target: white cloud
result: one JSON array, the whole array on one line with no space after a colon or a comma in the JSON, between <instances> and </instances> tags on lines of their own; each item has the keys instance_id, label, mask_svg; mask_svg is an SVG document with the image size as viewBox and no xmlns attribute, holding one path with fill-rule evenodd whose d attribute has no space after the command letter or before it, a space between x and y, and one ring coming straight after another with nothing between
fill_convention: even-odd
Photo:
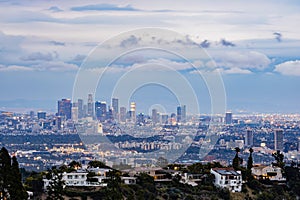
<instances>
[{"instance_id":1,"label":"white cloud","mask_svg":"<svg viewBox=\"0 0 300 200\"><path fill-rule=\"evenodd\" d=\"M253 51L238 51L234 50L236 51L225 51L219 52L215 55L213 56L216 63L218 67L238 68L245 69L252 69L263 70L269 66L271 62L271 60L264 54L259 52Z\"/></svg>"},{"instance_id":2,"label":"white cloud","mask_svg":"<svg viewBox=\"0 0 300 200\"><path fill-rule=\"evenodd\" d=\"M12 65L8 66L0 65L0 72L4 72L15 71L32 71L35 70L29 67L24 66Z\"/></svg>"},{"instance_id":3,"label":"white cloud","mask_svg":"<svg viewBox=\"0 0 300 200\"><path fill-rule=\"evenodd\" d=\"M275 66L275 70L273 71L278 72L284 75L296 76L300 76L300 60L297 60L293 61L289 61L279 64Z\"/></svg>"},{"instance_id":4,"label":"white cloud","mask_svg":"<svg viewBox=\"0 0 300 200\"><path fill-rule=\"evenodd\" d=\"M60 61L56 61L58 62L46 62L42 63L32 66L32 68L38 71L52 71L61 72L70 71L74 71L78 70L78 66L74 64L67 63Z\"/></svg>"},{"instance_id":5,"label":"white cloud","mask_svg":"<svg viewBox=\"0 0 300 200\"><path fill-rule=\"evenodd\" d=\"M250 70L237 68L232 68L230 69L218 69L219 71L220 72L224 74L252 74L252 72Z\"/></svg>"}]
</instances>

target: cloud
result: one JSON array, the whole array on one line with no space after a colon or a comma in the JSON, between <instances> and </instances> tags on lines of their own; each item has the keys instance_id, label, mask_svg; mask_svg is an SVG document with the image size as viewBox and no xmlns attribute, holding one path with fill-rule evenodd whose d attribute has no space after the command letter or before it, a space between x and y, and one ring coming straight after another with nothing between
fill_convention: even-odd
<instances>
[{"instance_id":1,"label":"cloud","mask_svg":"<svg viewBox=\"0 0 300 200\"><path fill-rule=\"evenodd\" d=\"M17 71L32 71L35 70L29 67L24 66L12 65L8 66L0 65L0 72L4 72Z\"/></svg>"},{"instance_id":2,"label":"cloud","mask_svg":"<svg viewBox=\"0 0 300 200\"><path fill-rule=\"evenodd\" d=\"M251 71L247 69L242 69L238 68L234 67L236 68L224 69L218 69L219 71L220 72L224 74L252 74L252 73Z\"/></svg>"},{"instance_id":3,"label":"cloud","mask_svg":"<svg viewBox=\"0 0 300 200\"><path fill-rule=\"evenodd\" d=\"M125 6L120 6L112 4L95 4L93 5L89 5L74 7L71 8L72 11L138 11L138 9L136 9L129 5Z\"/></svg>"},{"instance_id":4,"label":"cloud","mask_svg":"<svg viewBox=\"0 0 300 200\"><path fill-rule=\"evenodd\" d=\"M71 60L74 62L81 62L87 57L84 55L78 54Z\"/></svg>"},{"instance_id":5,"label":"cloud","mask_svg":"<svg viewBox=\"0 0 300 200\"><path fill-rule=\"evenodd\" d=\"M259 52L253 51L229 51L223 52L222 50L222 52L218 54L213 56L216 63L218 67L227 68L237 68L255 70L263 70L267 68L270 65L271 61L265 54Z\"/></svg>"},{"instance_id":6,"label":"cloud","mask_svg":"<svg viewBox=\"0 0 300 200\"><path fill-rule=\"evenodd\" d=\"M65 43L63 42L54 41L50 41L49 43L54 45L57 46L65 46Z\"/></svg>"},{"instance_id":7,"label":"cloud","mask_svg":"<svg viewBox=\"0 0 300 200\"><path fill-rule=\"evenodd\" d=\"M281 37L282 39L282 34L278 32L274 32L273 35L275 35L275 39L279 42L283 41L282 40Z\"/></svg>"},{"instance_id":8,"label":"cloud","mask_svg":"<svg viewBox=\"0 0 300 200\"><path fill-rule=\"evenodd\" d=\"M200 45L202 48L209 48L210 46L210 42L207 40L205 40L201 42Z\"/></svg>"},{"instance_id":9,"label":"cloud","mask_svg":"<svg viewBox=\"0 0 300 200\"><path fill-rule=\"evenodd\" d=\"M62 12L63 10L56 6L53 6L51 7L47 10L54 12Z\"/></svg>"},{"instance_id":10,"label":"cloud","mask_svg":"<svg viewBox=\"0 0 300 200\"><path fill-rule=\"evenodd\" d=\"M224 39L221 39L220 44L224 46L228 46L232 47L237 46L235 44L231 42Z\"/></svg>"},{"instance_id":11,"label":"cloud","mask_svg":"<svg viewBox=\"0 0 300 200\"><path fill-rule=\"evenodd\" d=\"M32 53L26 56L20 58L23 60L26 61L52 61L54 59L52 54L50 53L43 53L39 52L35 52L33 53Z\"/></svg>"},{"instance_id":12,"label":"cloud","mask_svg":"<svg viewBox=\"0 0 300 200\"><path fill-rule=\"evenodd\" d=\"M295 76L300 76L300 60L296 60L294 61L289 61L279 64L275 66L275 70L273 71L280 73L284 75Z\"/></svg>"},{"instance_id":13,"label":"cloud","mask_svg":"<svg viewBox=\"0 0 300 200\"><path fill-rule=\"evenodd\" d=\"M35 65L32 66L33 69L37 71L48 71L59 72L74 71L78 70L78 66L74 64L67 63L60 61L56 61L58 62L48 62L42 63Z\"/></svg>"},{"instance_id":14,"label":"cloud","mask_svg":"<svg viewBox=\"0 0 300 200\"><path fill-rule=\"evenodd\" d=\"M141 38L137 37L133 35L132 34L129 38L125 39L120 42L120 47L126 48L127 47L131 46L138 45L139 41L141 41Z\"/></svg>"},{"instance_id":15,"label":"cloud","mask_svg":"<svg viewBox=\"0 0 300 200\"><path fill-rule=\"evenodd\" d=\"M60 61L55 62L51 61L52 62L45 62L30 66L11 65L6 66L4 65L0 65L0 72L6 72L13 71L17 72L28 71L46 71L59 72L76 71L78 70L78 66L73 64L67 63Z\"/></svg>"}]
</instances>

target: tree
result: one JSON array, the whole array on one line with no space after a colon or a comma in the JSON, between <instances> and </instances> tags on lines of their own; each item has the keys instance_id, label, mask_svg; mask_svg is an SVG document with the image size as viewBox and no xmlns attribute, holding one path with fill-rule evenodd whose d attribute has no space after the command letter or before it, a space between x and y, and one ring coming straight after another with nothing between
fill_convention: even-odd
<instances>
[{"instance_id":1,"label":"tree","mask_svg":"<svg viewBox=\"0 0 300 200\"><path fill-rule=\"evenodd\" d=\"M277 163L273 163L274 166L277 166L281 168L282 169L284 169L285 164L284 160L284 156L283 153L280 152L280 150L277 150L277 151L272 154L272 155L274 158L276 162Z\"/></svg>"},{"instance_id":2,"label":"tree","mask_svg":"<svg viewBox=\"0 0 300 200\"><path fill-rule=\"evenodd\" d=\"M249 150L250 154L248 158L247 167L248 171L249 169L250 171L253 166L253 160L252 156L253 150L251 147Z\"/></svg>"},{"instance_id":3,"label":"tree","mask_svg":"<svg viewBox=\"0 0 300 200\"><path fill-rule=\"evenodd\" d=\"M9 190L10 198L16 200L23 200L28 198L28 195L22 183L21 179L22 179L20 171L18 162L16 157L14 155L12 158L12 162L11 169L9 177L10 181L10 185Z\"/></svg>"},{"instance_id":4,"label":"tree","mask_svg":"<svg viewBox=\"0 0 300 200\"><path fill-rule=\"evenodd\" d=\"M93 168L98 168L96 167L101 168L108 168L104 163L100 161L94 160L95 161L91 161L88 163L88 167Z\"/></svg>"},{"instance_id":5,"label":"tree","mask_svg":"<svg viewBox=\"0 0 300 200\"><path fill-rule=\"evenodd\" d=\"M63 196L63 192L64 182L62 179L62 173L58 173L58 172L55 168L51 173L51 180L48 187L47 188L47 200L64 200Z\"/></svg>"},{"instance_id":6,"label":"tree","mask_svg":"<svg viewBox=\"0 0 300 200\"><path fill-rule=\"evenodd\" d=\"M81 163L76 161L71 161L73 162L69 163L68 167L69 165L69 167L74 169L78 169L82 167Z\"/></svg>"},{"instance_id":7,"label":"tree","mask_svg":"<svg viewBox=\"0 0 300 200\"><path fill-rule=\"evenodd\" d=\"M238 147L235 148L236 153L235 158L234 156L233 163L232 164L234 169L236 170L240 169L240 165L242 164L243 160L243 159L238 156L239 152L240 152L240 148Z\"/></svg>"},{"instance_id":8,"label":"tree","mask_svg":"<svg viewBox=\"0 0 300 200\"><path fill-rule=\"evenodd\" d=\"M5 198L9 197L10 199L19 200L27 199L28 195L26 191L23 186L22 181L21 175L18 162L16 157L14 155L12 159L5 147L3 147L0 151L0 187L1 191L0 191L3 198Z\"/></svg>"}]
</instances>

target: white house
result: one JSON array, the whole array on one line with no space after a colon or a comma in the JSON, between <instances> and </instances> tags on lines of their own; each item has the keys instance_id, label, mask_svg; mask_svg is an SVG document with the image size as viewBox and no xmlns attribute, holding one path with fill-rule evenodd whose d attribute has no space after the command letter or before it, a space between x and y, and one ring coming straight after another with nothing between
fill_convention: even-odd
<instances>
[{"instance_id":1,"label":"white house","mask_svg":"<svg viewBox=\"0 0 300 200\"><path fill-rule=\"evenodd\" d=\"M219 187L226 188L227 188L232 192L241 192L242 188L242 178L241 171L236 171L232 168L212 168L210 172L215 176L215 179L214 184Z\"/></svg>"},{"instance_id":2,"label":"white house","mask_svg":"<svg viewBox=\"0 0 300 200\"><path fill-rule=\"evenodd\" d=\"M62 179L64 182L65 186L73 186L71 187L80 186L107 186L107 182L106 184L104 180L107 179L107 172L111 171L109 170L111 169L97 168L91 168L87 170L89 171L81 170L79 170L72 172L69 173L65 172L62 174ZM92 177L95 179L97 179L97 181L93 182L88 181L88 174L89 172L93 172L96 174ZM43 179L44 185L44 189L46 190L52 180L53 179Z\"/></svg>"},{"instance_id":3,"label":"white house","mask_svg":"<svg viewBox=\"0 0 300 200\"><path fill-rule=\"evenodd\" d=\"M259 179L268 179L272 181L286 181L286 179L287 178L283 177L281 168L273 166L269 166L259 165L261 166L256 166L252 167L251 171L254 178Z\"/></svg>"}]
</instances>

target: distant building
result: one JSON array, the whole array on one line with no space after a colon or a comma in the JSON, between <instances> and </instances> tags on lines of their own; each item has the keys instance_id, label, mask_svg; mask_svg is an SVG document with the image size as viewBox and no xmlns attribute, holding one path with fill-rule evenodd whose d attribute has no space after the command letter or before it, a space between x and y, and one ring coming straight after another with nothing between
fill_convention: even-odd
<instances>
[{"instance_id":1,"label":"distant building","mask_svg":"<svg viewBox=\"0 0 300 200\"><path fill-rule=\"evenodd\" d=\"M40 111L38 111L37 115L38 119L46 119L46 112Z\"/></svg>"},{"instance_id":2,"label":"distant building","mask_svg":"<svg viewBox=\"0 0 300 200\"><path fill-rule=\"evenodd\" d=\"M210 172L215 176L214 184L219 187L223 188L227 188L232 192L241 192L242 190L242 178L241 171L236 171L232 168L212 168Z\"/></svg>"},{"instance_id":3,"label":"distant building","mask_svg":"<svg viewBox=\"0 0 300 200\"><path fill-rule=\"evenodd\" d=\"M178 106L177 109L177 122L181 122L182 111L181 106Z\"/></svg>"},{"instance_id":4,"label":"distant building","mask_svg":"<svg viewBox=\"0 0 300 200\"><path fill-rule=\"evenodd\" d=\"M247 129L245 135L245 146L248 147L252 147L253 145L253 141L254 141L253 137L253 133L252 129Z\"/></svg>"},{"instance_id":5,"label":"distant building","mask_svg":"<svg viewBox=\"0 0 300 200\"><path fill-rule=\"evenodd\" d=\"M178 106L177 109L177 122L186 122L186 105L182 105L184 106Z\"/></svg>"},{"instance_id":6,"label":"distant building","mask_svg":"<svg viewBox=\"0 0 300 200\"><path fill-rule=\"evenodd\" d=\"M87 111L87 115L90 117L94 117L94 103L93 96L92 94L88 94L88 98Z\"/></svg>"},{"instance_id":7,"label":"distant building","mask_svg":"<svg viewBox=\"0 0 300 200\"><path fill-rule=\"evenodd\" d=\"M95 104L95 109L96 117L99 121L104 122L106 120L107 108L106 102L102 102L96 101Z\"/></svg>"},{"instance_id":8,"label":"distant building","mask_svg":"<svg viewBox=\"0 0 300 200\"><path fill-rule=\"evenodd\" d=\"M71 119L71 112L72 104L70 99L61 99L63 100L59 100L58 103L58 116L65 117L67 119Z\"/></svg>"},{"instance_id":9,"label":"distant building","mask_svg":"<svg viewBox=\"0 0 300 200\"><path fill-rule=\"evenodd\" d=\"M251 168L251 172L254 177L254 178L259 179L268 179L272 181L285 181L287 180L283 177L281 168L273 166L266 166L262 165L260 166L255 166Z\"/></svg>"},{"instance_id":10,"label":"distant building","mask_svg":"<svg viewBox=\"0 0 300 200\"><path fill-rule=\"evenodd\" d=\"M274 132L274 150L278 150L283 151L283 129L276 129Z\"/></svg>"},{"instance_id":11,"label":"distant building","mask_svg":"<svg viewBox=\"0 0 300 200\"><path fill-rule=\"evenodd\" d=\"M152 109L152 117L151 115L152 119L152 123L154 124L159 123L159 115L157 109Z\"/></svg>"},{"instance_id":12,"label":"distant building","mask_svg":"<svg viewBox=\"0 0 300 200\"><path fill-rule=\"evenodd\" d=\"M30 111L30 115L29 113L31 119L34 119L35 115L34 111Z\"/></svg>"},{"instance_id":13,"label":"distant building","mask_svg":"<svg viewBox=\"0 0 300 200\"><path fill-rule=\"evenodd\" d=\"M84 113L84 107L83 109L84 103L82 99L78 99L77 103L78 111L78 117L79 119L84 118L86 113Z\"/></svg>"},{"instance_id":14,"label":"distant building","mask_svg":"<svg viewBox=\"0 0 300 200\"><path fill-rule=\"evenodd\" d=\"M72 111L72 119L74 122L78 122L78 114L79 116L78 112L79 114L78 109L79 111L77 104L73 104L71 111Z\"/></svg>"},{"instance_id":15,"label":"distant building","mask_svg":"<svg viewBox=\"0 0 300 200\"><path fill-rule=\"evenodd\" d=\"M112 98L112 105L111 103L113 111L113 115L114 119L118 121L119 119L118 120L119 116L118 118L119 114L119 100L116 98Z\"/></svg>"},{"instance_id":16,"label":"distant building","mask_svg":"<svg viewBox=\"0 0 300 200\"><path fill-rule=\"evenodd\" d=\"M130 117L130 121L132 122L135 122L136 120L136 103L135 102L131 102L130 105L130 113L129 111L130 115L129 113Z\"/></svg>"},{"instance_id":17,"label":"distant building","mask_svg":"<svg viewBox=\"0 0 300 200\"><path fill-rule=\"evenodd\" d=\"M225 124L231 124L232 122L232 113L230 112L226 112L225 117Z\"/></svg>"},{"instance_id":18,"label":"distant building","mask_svg":"<svg viewBox=\"0 0 300 200\"><path fill-rule=\"evenodd\" d=\"M120 121L122 122L126 122L126 108L124 107L120 107Z\"/></svg>"}]
</instances>

